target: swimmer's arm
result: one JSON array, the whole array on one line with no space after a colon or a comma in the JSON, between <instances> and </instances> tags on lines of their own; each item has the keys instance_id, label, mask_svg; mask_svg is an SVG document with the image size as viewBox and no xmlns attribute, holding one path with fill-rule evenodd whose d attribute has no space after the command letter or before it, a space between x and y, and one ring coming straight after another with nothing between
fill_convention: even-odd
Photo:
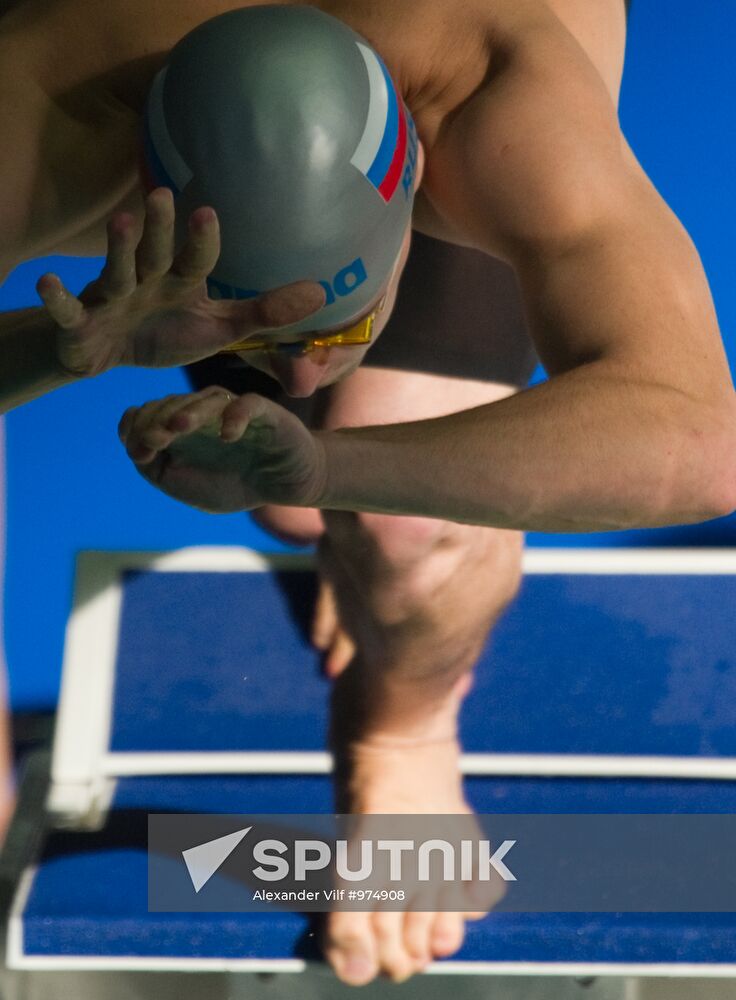
<instances>
[{"instance_id":1,"label":"swimmer's arm","mask_svg":"<svg viewBox=\"0 0 736 1000\"><path fill-rule=\"evenodd\" d=\"M614 108L598 75L572 40L551 34L542 46L510 59L500 77L458 115L433 155L428 191L452 225L471 234L473 244L512 263L519 277L535 343L551 377L546 384L491 405L446 418L401 425L345 430L322 435L327 457L327 482L322 507L423 515L525 530L582 531L695 522L729 513L736 507L736 405L709 289L698 255L688 236L641 171L620 134Z\"/></svg>"},{"instance_id":2,"label":"swimmer's arm","mask_svg":"<svg viewBox=\"0 0 736 1000\"><path fill-rule=\"evenodd\" d=\"M733 428L710 407L700 406L684 394L623 376L618 380L602 368L599 374L592 365L588 371L562 374L544 385L496 403L435 420L318 433L326 454L326 485L317 504L320 508L420 516L525 531L566 532L605 531L701 522L731 513L736 506L733 482L734 451Z\"/></svg>"},{"instance_id":3,"label":"swimmer's arm","mask_svg":"<svg viewBox=\"0 0 736 1000\"><path fill-rule=\"evenodd\" d=\"M29 308L0 314L0 413L5 413L14 408L76 380L71 374L66 374L59 365L56 352L56 325L44 308Z\"/></svg>"}]
</instances>

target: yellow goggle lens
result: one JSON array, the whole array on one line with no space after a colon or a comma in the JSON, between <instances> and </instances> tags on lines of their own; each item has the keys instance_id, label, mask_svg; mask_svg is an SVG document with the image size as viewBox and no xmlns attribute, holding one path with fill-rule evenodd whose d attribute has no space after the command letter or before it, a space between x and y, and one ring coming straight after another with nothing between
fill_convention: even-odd
<instances>
[{"instance_id":1,"label":"yellow goggle lens","mask_svg":"<svg viewBox=\"0 0 736 1000\"><path fill-rule=\"evenodd\" d=\"M316 349L326 347L363 345L371 342L376 319L383 307L385 299L374 312L350 328L330 334L318 335L289 343L280 344L265 338L249 338L231 345L220 351L225 354L252 351L278 351L280 347L289 348L295 348L300 347L304 353L308 353Z\"/></svg>"}]
</instances>

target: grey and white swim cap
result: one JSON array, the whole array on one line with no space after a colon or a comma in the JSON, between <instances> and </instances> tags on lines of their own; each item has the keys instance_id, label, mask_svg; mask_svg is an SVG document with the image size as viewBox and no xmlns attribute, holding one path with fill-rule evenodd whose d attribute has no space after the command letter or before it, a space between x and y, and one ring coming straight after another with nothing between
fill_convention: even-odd
<instances>
[{"instance_id":1,"label":"grey and white swim cap","mask_svg":"<svg viewBox=\"0 0 736 1000\"><path fill-rule=\"evenodd\" d=\"M191 211L207 203L216 209L221 225L222 253L208 284L213 298L246 298L304 278L321 282L327 293L327 305L319 314L289 328L295 332L337 328L360 316L376 301L398 257L412 212L418 148L415 125L381 58L367 42L344 23L310 6L266 6L237 9L203 23L178 43L152 85L145 116L143 138L144 181L149 188L164 184L176 193L178 227L184 227Z\"/></svg>"}]
</instances>

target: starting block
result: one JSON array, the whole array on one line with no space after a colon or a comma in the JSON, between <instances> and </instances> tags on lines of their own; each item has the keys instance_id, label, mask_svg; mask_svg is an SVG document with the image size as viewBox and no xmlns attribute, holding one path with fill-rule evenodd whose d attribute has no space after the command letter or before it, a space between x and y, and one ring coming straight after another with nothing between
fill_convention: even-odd
<instances>
[{"instance_id":1,"label":"starting block","mask_svg":"<svg viewBox=\"0 0 736 1000\"><path fill-rule=\"evenodd\" d=\"M6 964L11 970L292 973L320 970L314 921L295 913L166 914L147 911L147 817L149 813L332 813L331 758L325 751L329 686L306 636L316 590L313 563L307 556L262 556L245 550L198 548L169 553L84 553L79 558L74 608L68 624L61 696L51 764L42 756L31 761L0 873L13 892L7 915ZM533 550L526 553L522 593L495 628L461 716L467 798L479 813L736 813L736 550ZM497 912L469 926L462 952L429 968L430 976L504 977L505 996L517 996L506 977L524 977L524 996L537 996L527 977L558 977L557 997L571 997L593 978L600 982L586 997L623 997L610 985L649 976L736 977L736 914L573 914Z\"/></svg>"}]
</instances>

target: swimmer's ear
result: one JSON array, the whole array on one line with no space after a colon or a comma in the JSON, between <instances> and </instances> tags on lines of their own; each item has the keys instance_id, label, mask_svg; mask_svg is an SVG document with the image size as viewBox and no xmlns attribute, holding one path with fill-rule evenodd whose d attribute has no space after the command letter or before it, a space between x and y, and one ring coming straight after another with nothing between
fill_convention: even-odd
<instances>
[{"instance_id":1,"label":"swimmer's ear","mask_svg":"<svg viewBox=\"0 0 736 1000\"><path fill-rule=\"evenodd\" d=\"M421 187L422 184L425 166L425 154L423 144L419 139L418 152L418 160L417 173L415 185L415 190L418 191Z\"/></svg>"}]
</instances>

